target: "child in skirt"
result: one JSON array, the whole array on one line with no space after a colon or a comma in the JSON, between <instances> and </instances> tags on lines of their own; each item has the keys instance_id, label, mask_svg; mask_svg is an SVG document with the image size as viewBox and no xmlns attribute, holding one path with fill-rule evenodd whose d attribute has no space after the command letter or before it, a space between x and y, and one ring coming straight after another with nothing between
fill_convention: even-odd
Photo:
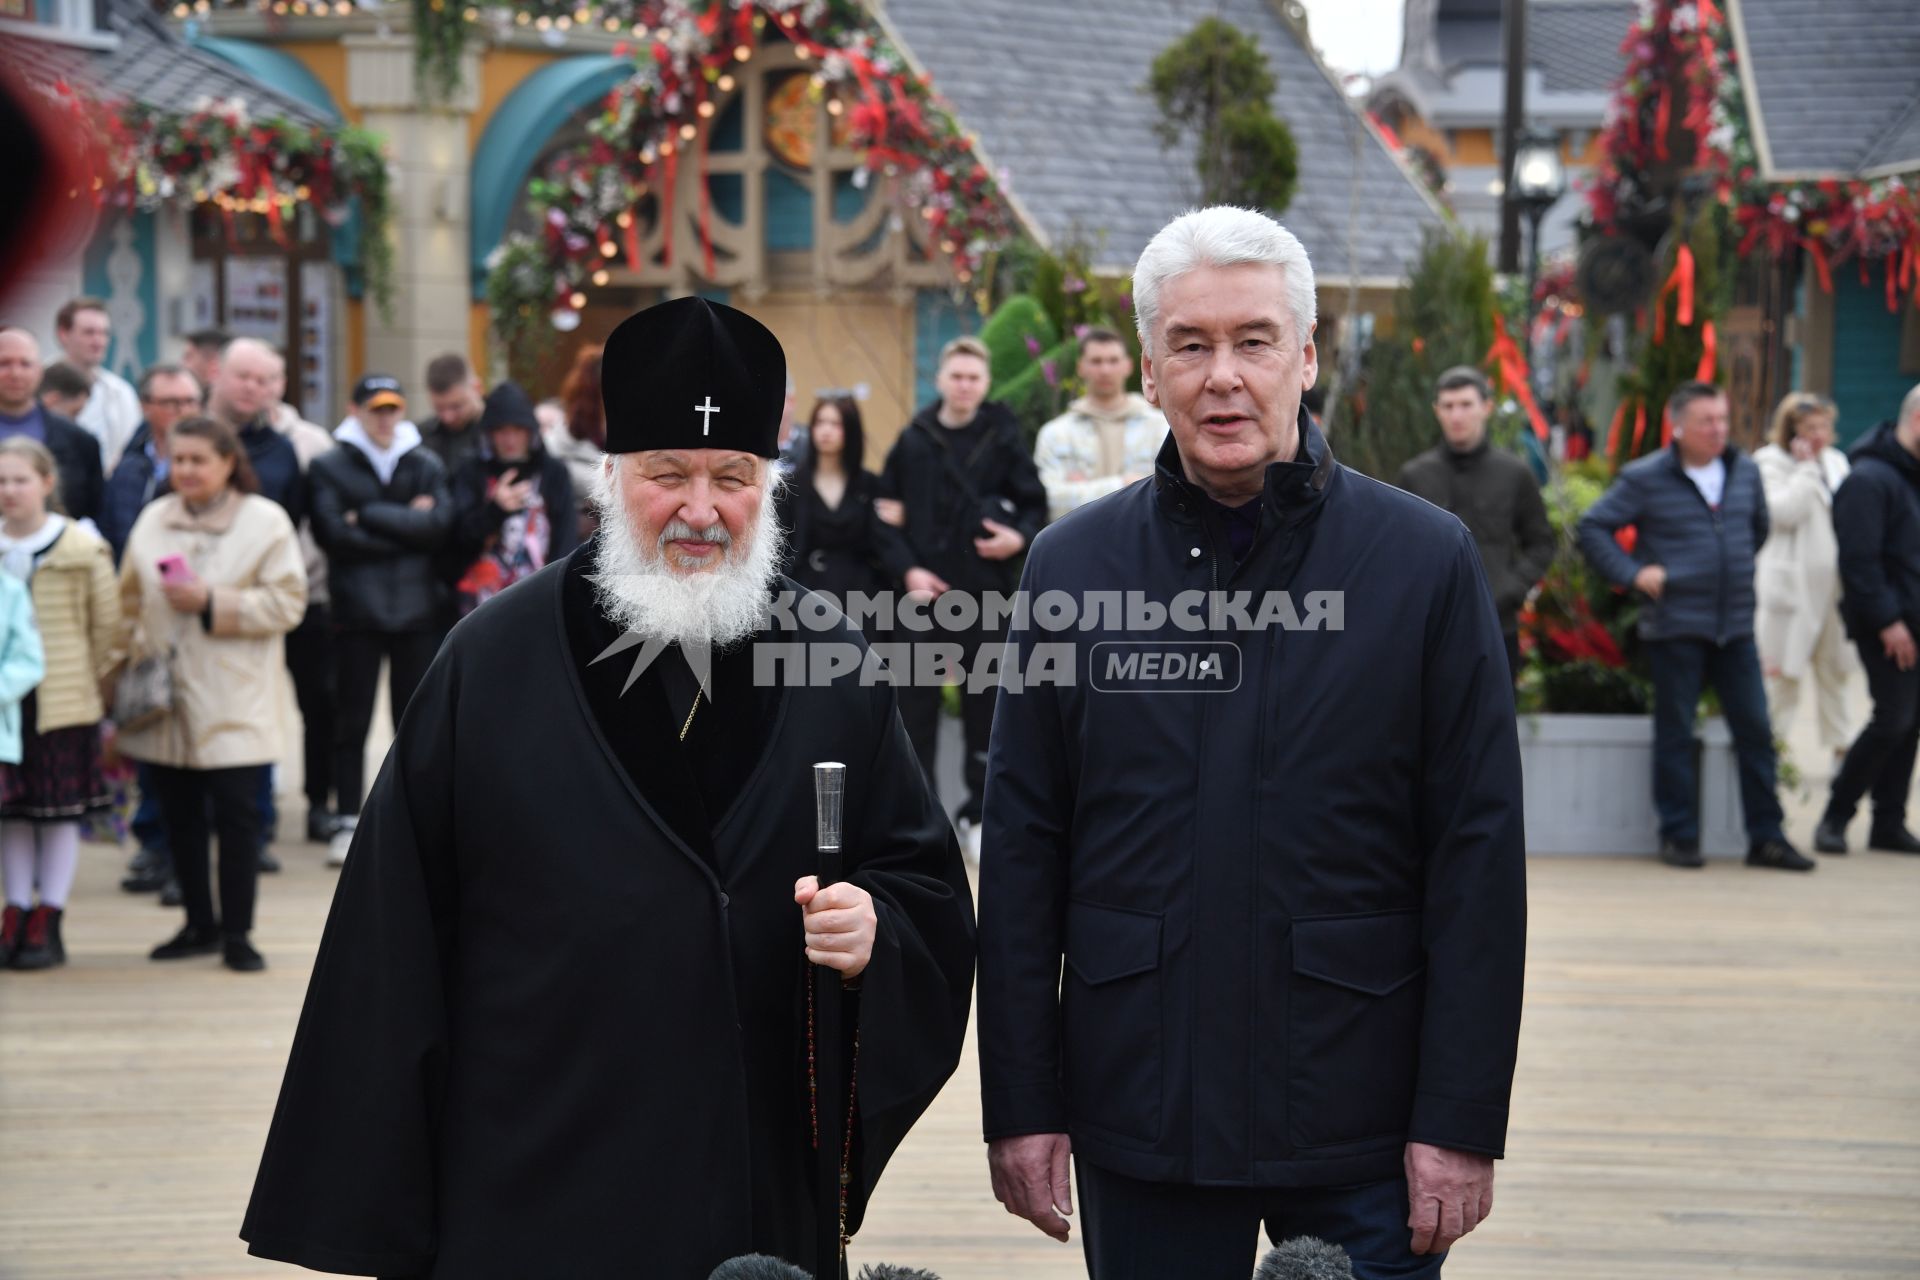
<instances>
[{"instance_id":1,"label":"child in skirt","mask_svg":"<svg viewBox=\"0 0 1920 1280\"><path fill-rule=\"evenodd\" d=\"M46 676L22 704L21 762L6 771L6 785L0 791L0 866L4 871L7 922L22 916L8 963L16 970L46 969L65 962L61 923L78 864L81 818L110 804L101 761L102 682L118 664L122 617L110 552L105 540L59 513L55 463L44 445L18 435L0 442L0 574L28 584L45 657Z\"/></svg>"}]
</instances>

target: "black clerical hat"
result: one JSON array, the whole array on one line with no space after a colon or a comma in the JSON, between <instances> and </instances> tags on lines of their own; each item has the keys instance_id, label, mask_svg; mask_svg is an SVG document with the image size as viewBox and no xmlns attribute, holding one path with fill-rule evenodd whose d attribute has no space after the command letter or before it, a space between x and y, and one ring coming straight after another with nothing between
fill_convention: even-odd
<instances>
[{"instance_id":1,"label":"black clerical hat","mask_svg":"<svg viewBox=\"0 0 1920 1280\"><path fill-rule=\"evenodd\" d=\"M662 449L728 449L772 458L778 455L778 432L784 409L787 373L784 353L776 337L766 327L741 311L696 296L667 301L627 318L612 333L605 344L601 376L607 453L623 453Z\"/></svg>"}]
</instances>

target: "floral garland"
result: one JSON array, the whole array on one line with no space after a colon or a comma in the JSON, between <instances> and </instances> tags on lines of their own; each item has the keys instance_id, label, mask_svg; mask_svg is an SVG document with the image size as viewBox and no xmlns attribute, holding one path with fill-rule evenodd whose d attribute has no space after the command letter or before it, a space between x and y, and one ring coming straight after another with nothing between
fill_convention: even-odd
<instances>
[{"instance_id":1,"label":"floral garland","mask_svg":"<svg viewBox=\"0 0 1920 1280\"><path fill-rule=\"evenodd\" d=\"M55 87L94 172L92 198L95 206L145 210L186 201L217 207L231 232L237 214L263 215L275 240L287 243L286 221L307 205L330 227L343 227L357 210L362 219L357 252L368 289L383 312L390 311L394 268L390 226L393 214L389 172L379 139L362 129L317 129L282 117L252 117L241 99L203 100L184 114L158 111L144 104L110 103L87 97L63 83Z\"/></svg>"},{"instance_id":2,"label":"floral garland","mask_svg":"<svg viewBox=\"0 0 1920 1280\"><path fill-rule=\"evenodd\" d=\"M1603 160L1588 191L1589 221L1595 228L1610 232L1648 203L1652 193L1648 176L1660 166L1691 159L1688 168L1712 177L1715 198L1732 208L1741 256L1763 246L1776 259L1798 249L1806 251L1822 289L1832 292L1831 264L1857 257L1864 282L1869 259L1884 261L1889 310L1897 309L1900 294L1909 288L1920 301L1920 197L1913 174L1870 181L1831 179L1770 184L1761 178L1737 67L1737 55L1725 14L1714 0L1650 0L1620 47L1628 62L1609 107L1600 143ZM1694 148L1691 158L1672 154L1677 124Z\"/></svg>"},{"instance_id":3,"label":"floral garland","mask_svg":"<svg viewBox=\"0 0 1920 1280\"><path fill-rule=\"evenodd\" d=\"M1014 235L1014 222L997 180L973 153L972 142L924 78L915 76L858 0L643 0L619 17L644 37L616 51L635 56L635 74L608 94L601 114L588 125L589 138L529 185L529 202L542 227L537 235L509 235L489 258L488 296L496 331L512 352L550 326L564 331L577 327L588 287L605 285L614 260L641 267L636 210L651 193L670 209L683 160L704 169L705 127L718 114L714 98L733 90L732 66L749 60L758 42L784 38L814 70L810 92L847 125L849 145L864 152L865 165L854 178L863 187L875 172L892 179L899 202L919 212L959 283L969 282L985 258ZM697 250L710 277L714 253L704 228ZM677 250L669 220L662 248L669 261ZM705 177L700 173L704 221Z\"/></svg>"}]
</instances>

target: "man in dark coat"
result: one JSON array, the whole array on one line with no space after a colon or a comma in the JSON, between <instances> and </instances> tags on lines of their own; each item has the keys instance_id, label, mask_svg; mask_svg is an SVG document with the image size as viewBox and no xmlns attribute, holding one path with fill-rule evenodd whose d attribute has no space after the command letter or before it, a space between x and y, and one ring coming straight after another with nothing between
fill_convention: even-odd
<instances>
[{"instance_id":1,"label":"man in dark coat","mask_svg":"<svg viewBox=\"0 0 1920 1280\"><path fill-rule=\"evenodd\" d=\"M428 673L364 811L329 920L243 1233L254 1253L329 1271L469 1280L637 1276L698 1280L727 1258L758 1251L812 1267L817 1209L811 1119L849 1102L809 1094L809 1055L840 1052L854 1082L852 1146L845 1162L847 1226L855 1228L887 1159L957 1062L970 1003L972 909L958 849L901 729L891 688L849 676L795 686L758 678L780 557L778 528L764 520L785 361L772 334L738 311L688 297L631 317L607 342L607 441L597 538L462 620ZM821 888L815 879L813 765L844 762L844 880ZM813 964L845 978L847 1039L835 1046L810 1037ZM807 641L861 647L858 632L840 618Z\"/></svg>"},{"instance_id":2,"label":"man in dark coat","mask_svg":"<svg viewBox=\"0 0 1920 1280\"><path fill-rule=\"evenodd\" d=\"M904 533L906 564L898 566L905 590L934 600L951 589L980 597L990 592L1009 594L1017 583L1017 559L1046 521L1047 495L1016 418L1004 405L986 399L990 384L987 349L976 338L964 337L949 342L940 354L936 382L941 398L918 413L888 452L878 490L887 503L881 516L896 516ZM967 758L963 772L968 792L959 814L971 855L977 859L981 808L994 699L993 684L971 678L977 663L998 654L1003 637L1000 628L984 624L944 638L959 645L966 656L958 671ZM928 776L935 776L942 692L937 686L914 684L901 688L901 713Z\"/></svg>"},{"instance_id":3,"label":"man in dark coat","mask_svg":"<svg viewBox=\"0 0 1920 1280\"><path fill-rule=\"evenodd\" d=\"M574 490L566 464L545 451L532 401L519 386L509 380L488 393L478 430L487 447L458 466L449 478L454 518L443 560L457 594L458 611L462 616L510 585L569 554L579 543Z\"/></svg>"},{"instance_id":4,"label":"man in dark coat","mask_svg":"<svg viewBox=\"0 0 1920 1280\"><path fill-rule=\"evenodd\" d=\"M1512 695L1497 618L1470 534L1454 516L1339 466L1300 398L1316 379L1312 269L1297 239L1263 214L1218 207L1180 217L1149 243L1134 274L1144 389L1171 425L1154 476L1075 510L1039 536L1027 560L1023 595L1071 594L1079 620L1034 606L1034 624L1011 631L990 757L981 881L980 1043L984 1121L995 1194L1009 1210L1064 1241L1073 1201L1067 1154L1076 1157L1088 1267L1092 1277L1244 1278L1261 1223L1274 1240L1306 1233L1345 1247L1361 1280L1437 1276L1445 1250L1486 1216L1504 1143L1520 1016L1525 925L1522 793Z\"/></svg>"},{"instance_id":5,"label":"man in dark coat","mask_svg":"<svg viewBox=\"0 0 1920 1280\"><path fill-rule=\"evenodd\" d=\"M1638 625L1654 684L1655 743L1653 789L1661 836L1661 862L1693 870L1705 865L1699 849L1699 797L1693 732L1697 704L1708 681L1716 690L1735 744L1750 867L1809 871L1815 866L1785 839L1776 787L1777 760L1754 632L1755 558L1771 527L1757 464L1728 441L1729 409L1725 393L1708 382L1687 382L1673 392L1665 411L1674 431L1671 445L1623 467L1611 488L1585 513L1578 526L1579 546L1591 565L1618 588L1633 588L1645 598ZM1629 556L1614 535L1628 524L1637 527L1634 553Z\"/></svg>"},{"instance_id":6,"label":"man in dark coat","mask_svg":"<svg viewBox=\"0 0 1920 1280\"><path fill-rule=\"evenodd\" d=\"M1548 568L1556 551L1554 537L1537 481L1525 462L1504 450L1493 448L1486 432L1492 405L1488 381L1478 370L1463 366L1445 371L1437 381L1434 408L1443 433L1443 442L1405 463L1398 478L1400 487L1457 516L1473 536L1494 598L1514 680L1520 675L1517 613Z\"/></svg>"},{"instance_id":7,"label":"man in dark coat","mask_svg":"<svg viewBox=\"0 0 1920 1280\"><path fill-rule=\"evenodd\" d=\"M104 484L100 441L72 422L42 408L36 399L43 371L38 341L24 328L0 327L0 438L23 434L42 442L54 456L61 501L67 514L76 519L97 518Z\"/></svg>"},{"instance_id":8,"label":"man in dark coat","mask_svg":"<svg viewBox=\"0 0 1920 1280\"><path fill-rule=\"evenodd\" d=\"M329 843L328 864L341 865L351 847L363 794L364 755L383 658L388 666L390 712L396 729L440 644L438 621L446 593L437 565L455 518L444 465L423 446L417 427L404 419L406 401L400 382L388 375L368 374L352 390L353 413L336 432L337 446L310 463L315 538L328 557L335 660L334 777L339 814Z\"/></svg>"},{"instance_id":9,"label":"man in dark coat","mask_svg":"<svg viewBox=\"0 0 1920 1280\"><path fill-rule=\"evenodd\" d=\"M1905 822L1911 781L1920 742L1920 658L1914 637L1920 632L1920 386L1905 396L1897 421L1881 423L1850 451L1853 469L1834 495L1833 515L1843 589L1841 614L1861 657L1873 703L1871 719L1849 750L1832 783L1828 803L1815 834L1815 848L1823 853L1845 853L1845 830L1861 800L1871 794L1873 807L1868 846L1890 852L1920 854L1920 843Z\"/></svg>"}]
</instances>

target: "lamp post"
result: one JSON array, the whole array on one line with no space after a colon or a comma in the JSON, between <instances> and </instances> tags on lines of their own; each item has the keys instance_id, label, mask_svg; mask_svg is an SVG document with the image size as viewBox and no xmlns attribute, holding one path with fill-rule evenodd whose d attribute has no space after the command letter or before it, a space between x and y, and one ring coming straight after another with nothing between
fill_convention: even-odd
<instances>
[{"instance_id":1,"label":"lamp post","mask_svg":"<svg viewBox=\"0 0 1920 1280\"><path fill-rule=\"evenodd\" d=\"M1565 193L1567 186L1566 170L1560 156L1559 138L1551 134L1529 132L1517 144L1513 166L1515 202L1528 218L1530 234L1527 268L1526 316L1529 336L1535 309L1534 297L1540 260L1540 230L1545 214Z\"/></svg>"}]
</instances>

